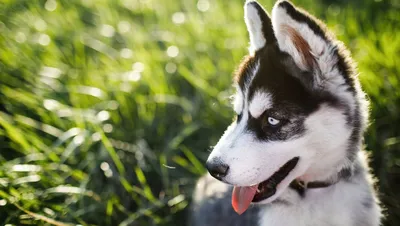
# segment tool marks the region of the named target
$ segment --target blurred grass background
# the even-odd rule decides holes
[[[210,146],[214,145],[232,118],[229,97],[232,93],[231,74],[246,52],[248,40],[243,19],[243,1],[186,0],[182,1],[125,0],[70,0],[66,1],[44,0],[3,0],[0,4],[0,224],[23,225],[73,224],[88,225],[157,225],[186,226],[187,211],[195,179],[205,173],[204,164]],[[388,216],[384,225],[400,225],[400,68],[398,60],[400,55],[400,0],[315,1],[309,0],[293,1],[324,20],[337,35],[351,50],[359,66],[362,84],[371,101],[371,124],[366,135],[366,148],[371,154],[373,171],[379,180],[377,186]],[[269,11],[273,4],[272,0],[259,0]]]

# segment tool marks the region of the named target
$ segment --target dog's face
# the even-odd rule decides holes
[[[258,3],[251,1],[245,4],[245,20],[250,36],[250,53],[243,61],[236,73],[234,84],[237,90],[234,100],[234,110],[237,115],[236,119],[227,129],[208,158],[207,167],[212,175],[218,179],[238,187],[248,187],[257,185],[259,190],[252,200],[269,202],[275,199],[297,178],[305,181],[318,180],[325,180],[351,160],[353,147],[360,145],[360,136],[364,127],[366,115],[363,110],[365,106],[359,84],[346,51],[326,30],[325,25],[303,11],[296,8],[288,1],[277,2],[272,11],[272,20]]]

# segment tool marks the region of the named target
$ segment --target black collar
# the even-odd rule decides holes
[[[329,187],[337,183],[341,180],[346,180],[353,176],[354,174],[358,172],[356,168],[357,166],[352,166],[354,167],[347,167],[343,168],[339,171],[337,175],[332,177],[326,181],[315,181],[307,182],[296,180],[292,181],[289,187],[293,189],[298,192],[300,196],[304,196],[307,189],[324,188]]]
[[[330,182],[318,181],[314,181],[306,183],[303,181],[302,181],[295,180],[291,182],[290,187],[291,188],[295,190],[300,194],[298,195],[304,196],[305,192],[307,189],[324,188],[328,187],[336,183],[337,182]]]

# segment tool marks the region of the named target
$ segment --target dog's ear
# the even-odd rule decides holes
[[[256,51],[261,49],[268,44],[276,42],[276,39],[273,32],[271,20],[268,14],[261,5],[260,5],[255,1],[246,1],[244,8],[244,14],[246,26],[249,33],[250,41],[250,45],[249,49],[250,55],[254,55]]]
[[[312,83],[313,87],[321,86],[321,82],[335,78],[338,84],[341,79],[336,76],[342,72],[343,66],[345,63],[348,70],[352,66],[346,49],[342,46],[341,42],[337,41],[331,33],[327,30],[326,25],[303,10],[295,7],[288,1],[279,1],[274,5],[272,12],[272,22],[273,28],[280,50],[289,54],[293,59],[296,64],[301,70],[311,72],[314,76]],[[340,66],[340,60],[348,61]]]

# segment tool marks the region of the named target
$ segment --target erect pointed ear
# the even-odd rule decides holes
[[[276,39],[273,32],[271,20],[269,16],[262,6],[255,1],[246,1],[244,8],[244,13],[245,21],[250,38],[250,45],[249,49],[250,55],[254,55],[255,52],[262,48],[266,45],[271,43],[276,42]]]
[[[304,71],[318,72],[321,76],[314,78],[314,80],[327,80],[323,76],[327,76],[337,69],[340,71],[339,58],[345,58],[347,53],[341,45],[327,29],[326,25],[303,10],[296,8],[288,1],[279,1],[274,5],[272,12],[272,22],[274,31],[278,41],[278,45],[281,51],[288,53],[293,59],[297,66]],[[344,57],[340,56],[341,53]]]

